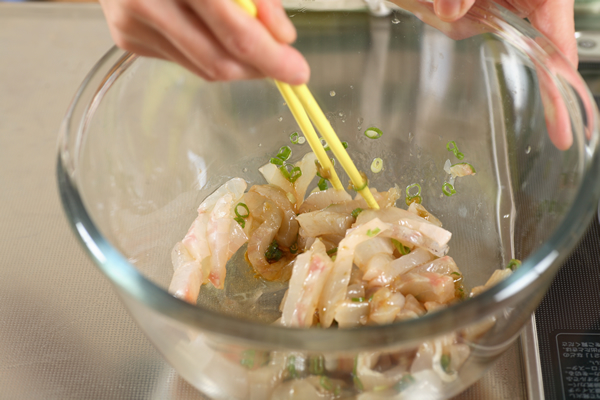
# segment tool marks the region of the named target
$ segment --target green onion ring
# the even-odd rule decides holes
[[[290,136],[290,140],[292,144],[298,144],[299,142],[299,133],[297,132],[293,132]]]
[[[462,160],[464,158],[464,154],[459,151],[455,141],[449,141],[446,146],[448,151],[450,151],[460,160]],[[451,146],[452,144],[452,148]]]
[[[416,202],[420,204],[422,203],[421,191],[421,187],[419,183],[414,183],[406,187],[406,197],[405,202],[408,207],[411,203]],[[410,194],[410,190],[416,186],[417,190],[416,194],[412,195]]]
[[[383,160],[380,158],[375,158],[372,163],[371,166],[371,171],[374,173],[380,173],[383,168]]]
[[[270,163],[275,165],[282,166],[284,162],[279,158],[277,157],[270,159]]]
[[[293,167],[289,173],[290,177],[289,180],[292,184],[293,183],[299,178],[302,176],[302,172],[300,168],[296,166],[294,167]]]
[[[280,172],[281,172],[285,179],[289,181],[290,179],[290,175],[286,167],[286,165],[283,165],[279,167]]]
[[[360,174],[364,181],[364,183],[360,188],[356,188],[352,182],[349,183],[348,189],[355,190],[353,191],[359,192],[365,189],[368,185],[368,179],[366,175],[362,172],[360,172]]]
[[[515,259],[511,259],[509,263],[506,268],[511,270],[514,271],[521,266],[522,262],[519,260]]]
[[[294,242],[289,248],[290,253],[295,254],[298,252],[298,246],[297,242]]]
[[[406,187],[406,197],[415,197],[420,195],[422,190],[420,184],[418,183],[414,183]],[[410,194],[410,190],[415,187],[419,190],[413,195]]]
[[[447,182],[443,184],[442,190],[444,194],[445,195],[449,197],[456,193],[456,191],[453,186],[453,185]]]
[[[376,139],[380,138],[383,134],[383,133],[379,128],[373,127],[371,127],[366,130],[365,130],[364,134],[367,138],[372,139]]]
[[[287,161],[290,157],[292,152],[290,147],[288,146],[282,146],[276,156],[278,158],[282,160],[283,161]]]
[[[245,203],[241,202],[236,205],[234,210],[236,215],[237,216],[243,218],[248,218],[250,213],[249,214],[249,209],[247,205]],[[245,215],[240,214],[238,211],[238,207],[242,206],[247,212]]]
[[[245,227],[245,219],[241,217],[237,216],[239,217],[235,217],[234,220],[239,223],[239,224],[242,228],[243,230]]]
[[[291,166],[290,164],[286,164],[278,168],[282,174],[289,182],[294,183],[298,178],[302,176],[302,172],[300,168],[296,166]],[[291,170],[288,171],[288,167],[292,167]]]

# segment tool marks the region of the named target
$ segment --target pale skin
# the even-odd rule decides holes
[[[282,8],[280,0],[255,0],[258,11],[257,19],[248,16],[231,0],[100,0],[113,38],[119,47],[143,56],[159,58],[177,62],[203,78],[212,81],[251,79],[267,76],[291,84],[307,83],[310,73],[309,67],[303,56],[290,45],[296,40],[296,31]],[[577,65],[577,54],[574,33],[573,0],[497,0],[500,4],[516,12],[522,17],[526,17],[562,51],[573,65]],[[434,10],[441,20],[450,22],[461,19],[477,0],[434,0]]]

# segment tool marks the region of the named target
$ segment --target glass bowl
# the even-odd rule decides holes
[[[296,45],[312,65],[310,88],[359,169],[369,173],[370,186],[380,190],[420,183],[423,204],[453,233],[449,251],[463,273],[466,290],[485,283],[495,269],[504,269],[511,259],[522,259],[522,266],[510,276],[481,294],[419,318],[384,325],[345,329],[288,329],[275,324],[286,285],[257,279],[239,253],[229,263],[224,290],[204,285],[196,307],[171,296],[166,290],[172,275],[171,248],[184,237],[201,201],[231,177],[241,177],[250,184],[265,183],[258,170],[283,145],[291,145],[293,161],[310,151],[307,144],[290,144],[290,135],[299,129],[271,80],[208,83],[170,62],[141,58],[114,48],[101,59],[82,84],[64,120],[60,133],[57,172],[62,203],[74,231],[143,331],[180,375],[205,394],[218,399],[320,398],[448,398],[474,383],[515,339],[545,293],[559,267],[585,230],[599,199],[598,112],[581,78],[548,41],[511,13],[498,6],[481,2],[460,23],[448,24],[435,19],[430,3],[409,2],[386,17],[375,17],[351,5],[331,10],[335,2],[294,2],[319,9],[289,10],[299,35]],[[453,197],[442,194],[445,160],[455,161],[446,144],[453,140],[478,174],[457,179]],[[384,135],[375,141],[365,137],[364,130],[375,125]],[[382,157],[384,168],[377,174],[369,172],[372,160]],[[451,349],[442,364],[441,349]],[[349,180],[339,169],[344,185]]]

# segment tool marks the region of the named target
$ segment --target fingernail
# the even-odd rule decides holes
[[[453,21],[459,18],[461,10],[461,5],[462,5],[460,0],[446,0],[440,1],[437,5],[436,10],[439,17],[443,20],[449,21]]]

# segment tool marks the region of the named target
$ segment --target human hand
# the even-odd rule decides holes
[[[531,38],[524,35],[519,37],[522,46],[533,62],[537,74],[540,97],[544,106],[544,114],[549,137],[555,146],[562,151],[570,148],[573,142],[572,123],[565,100],[559,87],[562,83],[555,78],[560,76],[561,80],[568,82],[569,88],[563,86],[581,100],[583,119],[588,124],[582,128],[589,140],[593,119],[593,107],[584,83],[575,70],[578,61],[574,31],[573,0],[498,0],[494,1],[523,17],[527,17],[537,29],[547,37],[535,36]],[[391,0],[396,4],[412,12],[424,22],[436,28],[452,39],[459,40],[487,32],[499,32],[503,29],[489,13],[491,4],[489,0],[433,0],[433,3],[428,0]]]
[[[308,64],[302,55],[290,45],[296,38],[296,31],[281,5],[280,0],[255,0],[258,12],[256,19],[249,16],[232,0],[100,0],[112,36],[117,46],[137,54],[176,62],[208,81],[223,81],[258,78],[267,76],[294,85],[307,82],[310,73]]]
[[[551,74],[560,75],[570,83],[571,87],[582,101],[583,111],[588,117],[593,114],[593,109],[583,83],[574,70],[578,64],[577,44],[575,38],[574,15],[574,0],[494,0],[499,4],[523,18],[527,18],[536,29],[550,40],[564,55],[571,65],[569,66],[559,54],[540,38],[535,40],[540,47],[544,48],[548,56],[545,67],[539,65],[537,61],[533,59],[538,75],[540,94],[544,106],[546,123],[548,134],[551,140],[558,149],[563,150],[569,149],[573,142],[573,134],[569,114],[563,98]],[[443,21],[452,22],[460,20],[473,6],[478,0],[433,0],[433,8],[436,15]],[[584,127],[585,132],[589,136],[589,127]]]
[[[537,30],[543,34],[565,55],[572,65],[576,67],[578,63],[577,48],[574,24],[574,0],[494,0],[500,5],[508,9],[523,18],[527,18]],[[475,3],[478,0],[434,0],[434,11],[441,20],[448,22],[453,22],[463,17]]]

